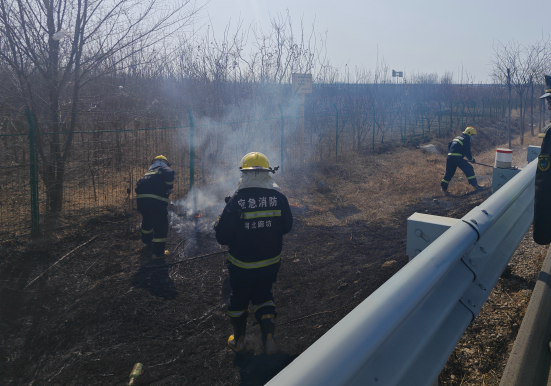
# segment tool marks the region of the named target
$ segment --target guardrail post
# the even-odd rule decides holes
[[[36,127],[33,112],[29,109],[25,110],[29,126],[29,133],[30,169],[31,215],[31,237],[38,237],[40,232],[40,220],[38,190],[38,171],[36,155]]]
[[[190,192],[193,187],[194,183],[194,168],[195,160],[194,137],[194,119],[192,114],[191,109],[188,109],[188,113],[190,122],[190,172],[190,183],[189,188]]]
[[[284,119],[283,114],[282,107],[280,103],[278,103],[278,106],[280,111],[280,115],[281,123],[280,121],[281,135],[280,141],[281,153],[281,161],[280,172],[283,172],[284,156]]]

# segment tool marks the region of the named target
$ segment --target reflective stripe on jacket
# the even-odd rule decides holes
[[[169,201],[169,196],[168,191],[173,188],[174,177],[175,173],[169,166],[164,164],[150,168],[137,183],[135,190],[138,200],[143,199],[153,199],[161,201],[164,205],[168,205]]]
[[[279,267],[280,257],[282,248],[283,236],[291,230],[293,221],[292,214],[286,197],[276,189],[256,188],[246,188],[237,191],[227,204],[214,227],[217,241],[222,245],[229,245],[228,262],[233,266],[244,270],[253,271],[267,267]]]
[[[449,143],[448,148],[449,152],[447,157],[452,157],[456,156],[465,157],[472,162],[473,158],[471,151],[470,140],[470,136],[466,135],[462,135],[455,138]]]

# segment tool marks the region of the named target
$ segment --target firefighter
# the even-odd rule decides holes
[[[252,311],[260,326],[265,353],[269,355],[276,353],[276,344],[274,334],[276,312],[272,290],[272,285],[276,280],[280,265],[283,235],[291,231],[293,220],[288,200],[281,192],[269,173],[276,173],[270,166],[268,158],[263,153],[251,152],[242,157],[239,169],[242,173],[236,192],[228,201],[221,215],[217,220],[214,226],[217,242],[222,245],[228,245],[227,265],[231,292],[227,311],[234,332],[227,341],[228,346],[236,352],[243,351],[249,302],[252,302]]]
[[[165,248],[168,231],[168,213],[167,208],[169,201],[169,196],[173,191],[174,175],[174,171],[170,168],[170,164],[165,156],[160,155],[155,157],[152,164],[145,175],[138,181],[135,190],[137,197],[137,209],[142,214],[141,237],[142,243],[147,247],[151,247],[153,254],[153,259],[163,259],[168,252]]]
[[[538,163],[536,171],[535,182],[534,217],[533,228],[533,237],[535,242],[541,245],[546,245],[551,243],[551,171],[550,167],[551,141],[551,130],[546,129],[543,133],[543,141],[541,147],[541,152],[538,158]],[[551,111],[551,76],[545,74],[546,87],[544,95],[541,96],[540,99],[546,99],[547,105],[547,109]]]
[[[467,162],[475,163],[475,160],[471,152],[470,142],[473,136],[478,134],[474,127],[467,127],[462,134],[453,139],[448,145],[448,153],[446,163],[446,172],[441,184],[442,191],[446,194],[450,182],[458,167],[463,171],[469,183],[477,190],[482,189],[482,185],[478,185],[474,170],[474,168]],[[463,157],[467,157],[466,161]]]

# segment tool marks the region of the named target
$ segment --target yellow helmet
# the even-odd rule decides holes
[[[257,152],[250,152],[243,157],[240,163],[240,170],[271,170],[270,167],[268,158],[264,154]]]
[[[155,161],[159,160],[163,161],[168,164],[168,160],[167,157],[166,157],[162,155],[159,155],[155,157],[153,161]]]
[[[477,130],[473,127],[467,127],[463,133],[470,136],[477,135]]]

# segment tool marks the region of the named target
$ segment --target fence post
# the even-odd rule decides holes
[[[334,104],[334,107],[336,111],[336,161],[338,158],[338,110],[336,104]]]
[[[190,186],[189,188],[190,192],[193,187],[194,183],[194,161],[195,156],[194,141],[194,119],[192,114],[191,109],[188,109],[188,113],[190,122],[190,172]]]
[[[473,101],[473,124],[476,120],[476,103],[477,102]]]
[[[441,125],[442,111],[441,104],[442,103],[438,102],[439,106],[439,110],[438,131],[438,135],[440,138],[441,132]]]
[[[484,122],[484,116],[485,104],[484,100],[482,100],[482,122]]]
[[[460,128],[462,131],[464,126],[463,122],[463,119],[465,104],[466,103],[462,102],[462,106],[460,122],[461,122]]]
[[[407,118],[407,111],[406,104],[404,101],[404,145],[406,144],[407,128],[407,122],[406,124]]]
[[[453,118],[453,104],[454,103],[450,102],[450,132],[453,132],[453,124],[452,126]]]
[[[38,190],[38,172],[36,156],[36,127],[33,113],[30,109],[26,109],[25,114],[26,114],[29,126],[29,134],[30,168],[30,182],[31,204],[31,237],[38,237],[40,232],[40,220]]]
[[[284,119],[283,114],[282,107],[280,103],[278,103],[278,106],[280,111],[280,115],[281,123],[280,121],[281,131],[281,137],[280,141],[281,153],[281,161],[280,172],[283,172],[284,154]]]
[[[374,103],[372,103],[373,113],[373,121],[372,134],[373,138],[372,143],[372,150],[374,154],[375,148],[374,144],[375,140],[375,108]]]
[[[423,110],[421,103],[419,102],[420,107],[421,111],[422,130],[422,141],[424,144],[425,140],[424,123],[424,119]]]

